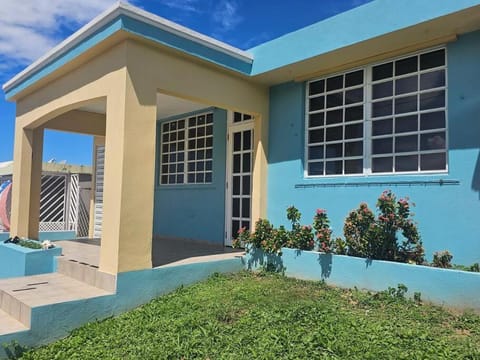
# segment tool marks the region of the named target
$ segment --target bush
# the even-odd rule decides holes
[[[453,259],[453,255],[447,250],[443,250],[445,251],[439,251],[434,253],[433,256],[433,261],[432,265],[435,267],[444,268],[452,268],[451,261]]]
[[[424,251],[418,230],[412,219],[412,215],[410,211],[411,205],[408,198],[404,199],[396,200],[396,196],[390,191],[384,191],[379,198],[377,202],[378,217],[376,219],[372,210],[369,209],[366,203],[360,204],[359,208],[350,212],[345,221],[344,230],[347,252],[348,255],[384,260],[415,263],[419,264],[424,262]],[[399,242],[398,236],[399,232],[402,236],[403,240]]]

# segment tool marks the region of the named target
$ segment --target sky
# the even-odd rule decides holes
[[[245,50],[265,42],[366,3],[372,0],[187,0],[129,0],[131,4],[236,47]],[[115,0],[0,0],[0,83],[3,84],[19,72],[116,2]],[[92,156],[91,150],[93,138],[89,136],[52,131],[45,132],[43,157],[45,161],[53,159],[74,164],[91,164]],[[15,105],[6,101],[3,91],[0,95],[0,162],[12,160],[15,117]]]

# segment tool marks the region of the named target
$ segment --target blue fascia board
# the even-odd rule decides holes
[[[475,6],[480,4],[480,0],[447,0],[443,1],[421,0],[377,0],[324,20],[260,45],[248,50],[255,58],[251,75],[257,75],[339,49],[431,20]]]
[[[249,75],[252,67],[252,62],[244,61],[217,50],[208,47],[193,41],[163,30],[151,25],[132,18],[124,17],[123,22],[123,30],[177,50],[187,53],[196,57],[244,74]]]
[[[103,27],[83,41],[39,70],[17,85],[5,92],[5,96],[7,100],[13,97],[17,94],[36,83],[38,81],[52,73],[84,53],[93,47],[122,29],[122,19],[118,18]]]
[[[74,47],[51,62],[15,86],[5,92],[6,99],[10,99],[19,93],[60,68],[108,38],[118,31],[123,31],[151,40],[155,42],[216,64],[234,71],[249,75],[252,67],[252,62],[240,59],[196,42],[168,32],[151,25],[129,17],[125,15],[122,15],[101,28],[93,34]]]

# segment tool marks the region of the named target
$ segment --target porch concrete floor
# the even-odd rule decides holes
[[[196,241],[185,239],[176,239],[164,237],[157,237],[152,242],[152,259],[153,267],[167,266],[182,264],[234,258],[244,254],[243,250],[234,249],[221,245],[213,244],[208,242]],[[97,239],[75,239],[77,240],[59,241],[55,243],[62,248],[63,255],[68,259],[72,259],[82,263],[97,266],[99,265],[100,247],[100,241]]]

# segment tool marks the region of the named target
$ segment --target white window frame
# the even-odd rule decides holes
[[[179,118],[164,121],[160,123],[159,159],[158,186],[182,186],[189,185],[193,186],[197,185],[212,184],[214,175],[213,167],[214,149],[214,113],[211,111],[193,114]],[[163,137],[164,133],[162,128],[167,124],[178,123],[183,120],[185,122],[184,129],[183,127],[184,136],[183,140],[175,140],[174,142],[178,144],[178,142],[183,141],[184,145],[182,152],[183,152],[184,157],[182,162],[176,161],[175,165],[183,164],[183,172],[172,172],[163,173],[162,165],[171,166],[170,160],[167,164],[163,164],[163,155],[165,155],[163,149],[164,144]],[[207,158],[206,155],[203,160],[204,166],[203,170],[199,170],[195,169],[194,174],[195,178],[195,182],[188,182],[188,175],[193,173],[187,169],[189,161],[188,156],[189,151],[193,151],[197,152],[198,150],[211,151],[211,157]],[[189,140],[193,140],[197,141],[198,137],[193,138],[189,138],[188,134],[190,129],[196,129],[199,127],[198,122],[198,118],[205,115],[205,124],[200,126],[208,127],[208,125],[212,127],[212,134],[207,135],[206,133],[201,137],[205,139],[204,147],[198,148],[189,148]],[[175,178],[175,182],[170,182],[169,178],[167,183],[162,183],[162,178],[163,174],[169,177],[174,174]],[[203,173],[204,181],[202,182],[197,182],[196,179],[198,173]],[[189,119],[194,117],[196,118],[196,122],[195,126],[189,126]],[[177,175],[183,175],[183,182],[177,182]],[[211,138],[212,142],[211,146],[207,146],[206,143],[207,138]],[[207,161],[211,162],[211,169],[206,170],[206,165]],[[210,114],[212,118],[211,123],[207,123],[207,119]],[[210,181],[206,181],[206,174],[210,174]],[[195,165],[199,159],[195,159]],[[169,139],[168,144],[170,145],[171,141]],[[170,155],[170,151],[166,154]],[[178,154],[178,148],[176,152]],[[178,134],[178,129],[176,130]]]
[[[321,178],[358,177],[404,175],[433,175],[437,174],[442,175],[447,174],[449,170],[449,131],[448,108],[448,55],[446,46],[443,45],[411,53],[379,62],[372,63],[368,65],[345,70],[327,75],[307,81],[305,87],[304,147],[304,178],[310,179]],[[422,170],[412,171],[372,172],[372,118],[371,114],[372,106],[372,69],[377,66],[432,52],[443,49],[445,53],[445,65],[442,67],[445,71],[445,86],[440,89],[445,89],[445,107],[432,109],[431,112],[441,111],[445,111],[445,127],[431,132],[440,131],[445,131],[445,170]],[[341,174],[309,175],[308,170],[309,158],[308,160],[309,140],[309,101],[310,97],[309,92],[309,84],[322,79],[326,81],[329,78],[354,72],[359,70],[364,70],[364,99],[363,103],[364,109],[363,168],[363,172],[355,174]],[[421,74],[437,70],[440,67],[424,70],[419,69],[414,73]],[[404,96],[408,96],[417,93],[419,102],[421,92],[429,92],[432,90],[423,91],[418,88],[417,92],[408,94]],[[392,77],[388,79],[394,80],[398,78],[411,76],[413,73]],[[417,134],[420,140],[420,135],[429,131],[419,130],[410,134]],[[421,111],[418,103],[416,114],[425,113],[430,111]],[[399,154],[404,155],[408,155],[412,153],[398,153],[392,152],[391,157]],[[419,146],[415,154],[425,154],[425,151],[421,151]],[[392,133],[390,138],[395,139],[395,135]],[[393,101],[397,96],[392,95]],[[341,144],[345,144],[344,138]],[[326,96],[327,90],[323,95]],[[402,115],[408,115],[408,113]]]

